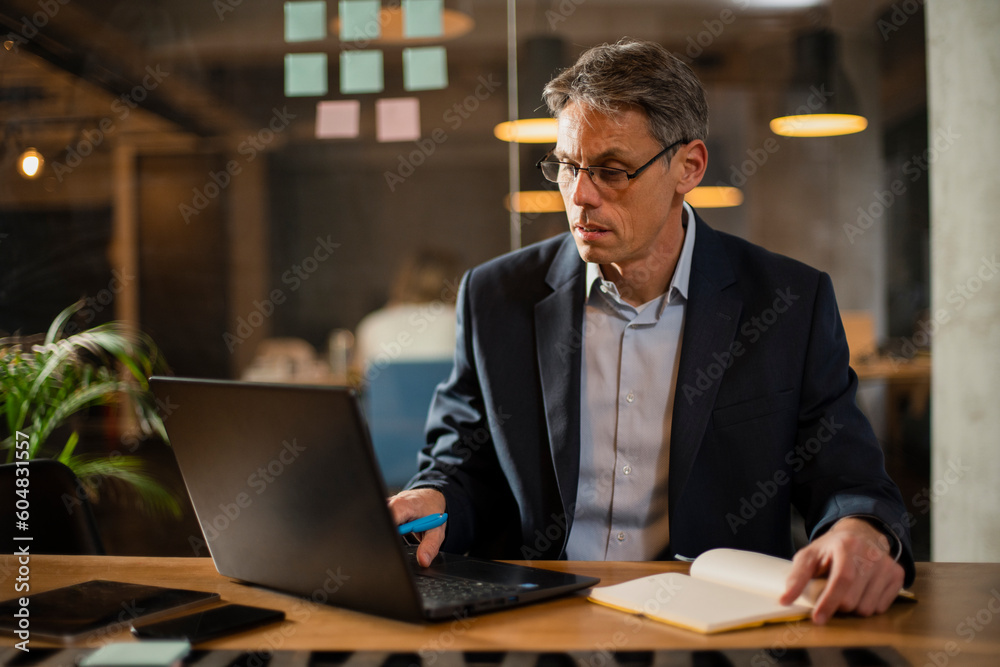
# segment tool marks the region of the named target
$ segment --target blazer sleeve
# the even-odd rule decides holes
[[[502,516],[508,516],[513,497],[499,464],[493,443],[492,430],[496,417],[486,410],[474,354],[474,339],[473,270],[463,277],[459,290],[456,308],[456,340],[453,369],[448,379],[437,388],[430,407],[425,433],[425,445],[417,457],[419,470],[406,488],[435,488],[444,494],[449,518],[443,550],[466,554],[475,544],[489,541],[488,537],[476,535],[477,526],[497,525]]]
[[[860,516],[868,519],[879,528],[894,535],[900,546],[899,561],[906,573],[906,586],[912,582],[915,572],[909,534],[910,519],[898,489],[886,473],[881,447],[868,421],[856,404],[857,376],[849,364],[849,350],[829,275],[820,273],[817,287],[802,383],[797,439],[793,455],[789,457],[793,478],[793,501],[803,514],[810,540],[820,536],[838,520],[848,516]]]

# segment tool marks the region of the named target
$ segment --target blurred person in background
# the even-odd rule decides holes
[[[363,381],[379,369],[394,361],[423,361],[451,359],[455,343],[455,302],[461,273],[458,258],[450,252],[439,249],[422,249],[406,258],[394,279],[387,304],[363,318],[356,328],[352,369]]]

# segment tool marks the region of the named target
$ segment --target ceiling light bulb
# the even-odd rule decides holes
[[[770,121],[770,128],[774,133],[782,136],[799,137],[812,137],[839,136],[861,132],[867,128],[868,121],[862,116],[849,114],[803,114],[776,118]]]
[[[555,143],[557,136],[557,120],[553,118],[529,118],[503,122],[494,127],[494,135],[502,141],[524,143]]]
[[[33,148],[29,148],[22,153],[18,159],[18,170],[22,177],[29,179],[37,178],[41,173],[44,166],[44,159],[40,152]]]
[[[695,208],[720,208],[740,206],[744,200],[743,192],[737,188],[728,186],[697,186],[685,196],[685,201]]]
[[[560,212],[565,210],[561,192],[553,190],[542,190],[538,191],[521,191],[505,197],[505,207],[508,211],[512,208],[519,213],[537,213]]]

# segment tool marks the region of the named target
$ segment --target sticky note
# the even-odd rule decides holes
[[[406,141],[420,139],[419,101],[417,98],[389,98],[376,101],[376,137],[379,142]]]
[[[80,661],[81,667],[168,667],[178,662],[190,652],[190,643],[186,640],[156,640],[151,641],[120,643],[111,643],[95,650]]]
[[[403,62],[404,88],[408,91],[443,89],[448,85],[446,48],[439,46],[405,48],[403,52]]]
[[[344,100],[342,101],[322,101],[317,103],[316,114],[315,136],[319,139],[330,138],[354,138],[359,136],[360,101],[356,100]]]
[[[322,96],[328,92],[327,59],[326,53],[298,53],[285,55],[285,95],[289,97],[306,96]]]
[[[384,88],[383,67],[383,53],[379,50],[347,50],[340,53],[340,90],[342,94],[349,94],[381,92]]]
[[[403,24],[403,38],[428,38],[439,37],[443,35],[443,0],[402,0]]]
[[[325,39],[326,35],[326,0],[309,0],[307,1],[295,1],[285,2],[284,6],[285,24],[285,42],[296,42]]]
[[[380,12],[380,0],[340,0],[339,7],[340,29],[340,40],[345,41],[360,41],[376,39],[381,35]]]

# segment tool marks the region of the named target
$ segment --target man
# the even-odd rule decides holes
[[[498,558],[690,559],[714,547],[732,547],[791,557],[790,512],[793,504],[803,515],[811,543],[797,553],[782,602],[791,602],[813,575],[830,578],[812,618],[822,624],[837,610],[867,615],[887,610],[900,586],[914,575],[901,495],[885,473],[880,447],[854,400],[857,378],[848,365],[848,349],[828,275],[709,228],[683,200],[702,178],[706,167],[707,107],[702,86],[689,68],[653,42],[625,41],[592,49],[547,85],[543,97],[558,122],[557,146],[540,164],[545,177],[560,184],[571,232],[488,262],[466,274],[460,290],[454,370],[432,401],[420,472],[389,504],[397,522],[448,510],[448,524],[425,533],[417,557],[426,566],[440,548]]]

